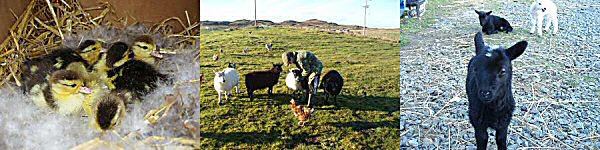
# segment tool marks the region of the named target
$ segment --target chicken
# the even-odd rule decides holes
[[[266,44],[265,45],[265,46],[269,52],[270,51],[272,50],[272,44],[270,43]]]
[[[303,107],[299,105],[296,105],[296,103],[294,99],[293,99],[289,102],[291,102],[292,110],[294,113],[295,117],[299,119],[298,125],[302,127],[303,127],[305,122],[309,119],[312,113],[313,111],[314,113],[314,108],[312,108],[308,109],[307,107]]]
[[[218,54],[214,54],[212,58],[213,58],[213,61],[217,61],[219,59],[219,55]]]

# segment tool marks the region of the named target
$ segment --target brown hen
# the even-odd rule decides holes
[[[296,105],[296,103],[294,99],[293,99],[289,102],[291,102],[292,110],[294,113],[295,117],[299,119],[298,125],[302,127],[303,127],[305,122],[310,118],[312,112],[314,112],[314,108],[307,109],[309,108],[301,106],[300,105]]]

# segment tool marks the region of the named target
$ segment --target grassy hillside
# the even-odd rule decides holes
[[[376,148],[399,149],[399,116],[399,77],[400,66],[399,57],[399,43],[380,40],[372,38],[358,37],[314,30],[306,30],[286,28],[269,28],[263,29],[244,28],[229,32],[219,31],[203,32],[201,50],[201,72],[205,74],[206,80],[201,89],[201,147],[249,148],[258,149],[283,148],[315,149],[330,148]],[[259,97],[250,102],[246,92],[243,75],[251,71],[270,69],[272,63],[281,63],[281,52],[299,50],[310,50],[317,54],[325,66],[323,73],[333,69],[339,71],[345,79],[344,91],[336,103],[326,104],[322,102],[323,97],[319,97],[319,102],[313,115],[305,127],[300,128],[290,108],[290,99],[284,79],[290,67],[285,67],[278,84],[273,91],[275,96],[268,98],[266,89],[254,92]],[[214,70],[223,70],[229,62],[238,63],[238,71],[242,74],[240,94],[234,94],[230,100],[219,106],[217,94],[213,86]],[[266,42],[273,42],[273,51],[269,52],[263,47]],[[220,59],[216,62],[211,59],[214,54],[219,54]],[[250,48],[250,53],[242,53],[243,48]],[[223,49],[225,53],[219,53],[219,48]]]

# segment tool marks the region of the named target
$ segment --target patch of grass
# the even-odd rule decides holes
[[[420,20],[416,18],[401,18],[400,32],[405,33],[413,33],[421,31],[423,29],[427,28],[431,25],[435,23],[438,16],[448,14],[449,12],[442,7],[440,7],[451,3],[453,1],[447,0],[429,0],[427,5],[426,6],[426,11],[424,15],[422,16]]]
[[[287,28],[267,28],[263,29],[243,28],[232,32],[216,31],[202,34],[201,57],[202,66],[201,71],[205,76],[207,82],[201,86],[201,146],[240,149],[330,149],[334,148],[345,149],[399,149],[399,119],[400,115],[398,98],[400,94],[399,75],[400,68],[398,48],[400,43],[376,39],[312,30],[306,30]],[[273,91],[274,97],[268,98],[266,89],[255,91],[256,98],[251,102],[246,94],[243,75],[251,71],[270,69],[272,63],[282,63],[281,55],[284,51],[309,50],[315,53],[324,64],[323,74],[334,69],[340,72],[344,78],[345,83],[342,95],[334,102],[329,99],[330,104],[323,103],[324,97],[321,90],[316,109],[304,128],[299,127],[290,107],[290,99],[284,79],[290,67],[286,67]],[[217,105],[218,97],[212,83],[214,76],[213,70],[223,70],[229,62],[238,63],[238,71],[241,75],[240,94],[235,94],[221,106]],[[269,52],[263,45],[268,42],[273,43],[273,50]],[[216,62],[211,59],[214,54],[218,54],[221,58]],[[243,48],[249,48],[249,53],[242,53]],[[223,49],[225,53],[219,53],[219,48]]]

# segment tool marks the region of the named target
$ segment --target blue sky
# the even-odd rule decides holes
[[[363,25],[364,8],[362,7],[366,2],[363,0],[257,0],[257,19],[262,20],[270,20],[276,22],[288,20],[304,21],[310,19],[318,19],[345,25]],[[222,21],[230,21],[242,19],[254,20],[254,0],[201,0],[201,20]],[[370,0],[367,12],[367,26],[377,28],[399,28],[399,0]]]

